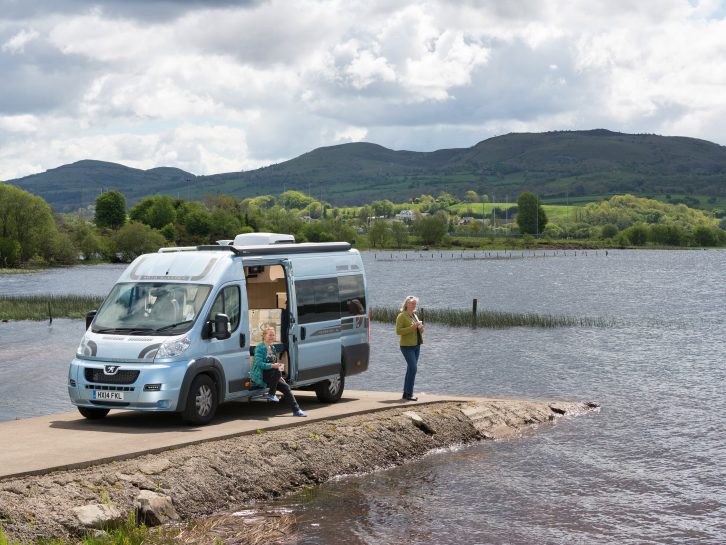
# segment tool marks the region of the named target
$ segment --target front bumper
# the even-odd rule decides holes
[[[68,390],[71,402],[77,406],[93,408],[143,410],[148,411],[175,411],[183,409],[177,406],[182,384],[189,362],[185,361],[169,363],[108,362],[83,360],[74,357],[70,365],[68,376]],[[116,367],[112,374],[106,373],[106,366]]]

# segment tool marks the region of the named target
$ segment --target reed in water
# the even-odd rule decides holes
[[[518,313],[482,310],[474,314],[470,309],[453,309],[427,308],[418,313],[421,320],[427,323],[436,323],[456,327],[493,328],[524,327],[540,327],[545,328],[568,327],[610,327],[615,325],[613,321],[602,318],[575,317],[529,313]],[[371,309],[371,318],[376,321],[394,323],[399,311],[396,307],[376,307]]]

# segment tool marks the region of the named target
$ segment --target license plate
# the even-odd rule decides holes
[[[118,401],[124,401],[124,396],[123,392],[111,391],[107,391],[93,390],[92,395],[93,400]]]

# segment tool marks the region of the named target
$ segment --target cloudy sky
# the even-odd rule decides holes
[[[358,141],[374,142],[390,148],[421,151],[470,146],[492,136],[513,132],[603,128],[619,131],[689,136],[726,144],[726,0],[260,0],[238,1],[212,0],[0,0],[0,179],[11,179],[83,159],[111,161],[142,169],[172,165],[199,175],[246,170],[289,159],[321,146]]]

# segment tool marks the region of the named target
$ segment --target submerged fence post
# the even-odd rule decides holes
[[[476,327],[477,319],[477,306],[478,302],[477,298],[474,298],[472,304],[472,327]]]
[[[52,301],[48,300],[47,305],[48,305],[49,323],[50,324],[52,324],[53,319],[52,315],[52,311],[51,302]]]

